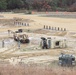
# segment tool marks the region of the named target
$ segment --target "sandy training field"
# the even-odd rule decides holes
[[[53,17],[49,16],[51,17],[40,17],[40,15],[28,15],[20,14],[16,14],[12,13],[14,14],[8,13],[10,14],[6,13],[3,13],[5,14],[1,13],[0,15],[4,17],[1,17],[1,19],[11,19],[17,17],[15,18],[20,18],[25,19],[32,20],[32,22],[29,22],[30,26],[29,28],[27,27],[11,27],[12,30],[19,28],[33,29],[37,29],[41,28],[39,29],[43,28],[44,25],[51,26],[51,27],[55,27],[66,28],[68,30],[72,31],[76,31],[76,18],[66,18]],[[0,31],[4,31],[10,29],[9,27],[5,28],[1,28]],[[50,15],[50,14],[51,13],[47,14]],[[55,12],[54,14],[56,14]],[[76,17],[76,15],[74,16]],[[42,14],[41,13],[41,15],[42,15]],[[64,16],[64,15],[63,14],[63,16]],[[9,21],[10,23],[10,20]],[[8,24],[8,23],[7,22],[7,24]]]
[[[63,68],[59,67],[57,63],[58,63],[58,58],[61,53],[63,53],[74,54],[76,58],[76,12],[72,13],[73,12],[51,12],[47,13],[40,13],[30,14],[32,15],[27,14],[27,15],[23,13],[0,13],[0,64],[1,62],[0,67],[1,67],[0,70],[1,74],[5,75],[4,74],[7,72],[7,75],[9,74],[13,75],[12,74],[13,71],[15,74],[16,75],[16,73],[14,69],[15,68],[19,73],[19,69],[24,71],[20,71],[21,74],[19,75],[23,75],[25,74],[29,75],[29,73],[34,73],[31,75],[40,75],[38,74],[35,74],[35,72],[38,73],[38,71],[40,71],[40,74],[41,75],[43,74],[42,72],[44,72],[45,70],[45,74],[43,75],[51,75],[49,74],[56,75],[69,75],[67,74],[74,75],[75,75],[75,67],[73,70],[69,68],[67,71]],[[44,49],[44,50],[40,48],[39,44],[41,40],[38,38],[45,37],[46,37],[49,36],[62,39],[66,39],[67,41],[67,48],[63,48],[59,49],[60,48],[54,49]],[[23,33],[21,34],[26,34],[28,35],[30,40],[31,40],[31,43],[26,45],[27,44],[21,44],[19,49],[18,47],[18,44],[15,40],[14,42],[13,33],[19,29],[23,29]],[[27,67],[28,69],[26,70],[26,68],[21,66],[24,66],[24,64],[29,65],[33,64],[34,65],[36,66],[37,71],[32,71],[36,69],[33,68],[33,65],[31,68]],[[3,39],[5,42],[5,47],[2,48],[2,43]],[[8,69],[10,70],[6,71],[5,70],[4,68],[7,68],[8,65],[9,66]],[[13,67],[9,65],[17,65],[17,67]],[[11,30],[11,32],[9,35],[8,30]],[[7,66],[5,67],[5,66],[2,67],[1,64]],[[44,65],[41,68],[41,69],[40,68],[40,65]],[[55,64],[51,64],[53,61],[54,63]],[[5,72],[3,73],[2,68]],[[39,65],[39,67],[38,67],[35,65]],[[45,69],[43,69],[45,64]],[[55,69],[56,67],[58,68],[57,70]],[[29,72],[25,72],[25,70],[28,71]],[[39,70],[43,70],[42,71],[41,73],[41,71]],[[57,62],[54,62],[55,60]],[[20,69],[17,68],[20,67]],[[27,70],[31,69],[30,70],[30,71]],[[9,71],[11,71],[12,72],[8,72]],[[66,73],[63,72],[66,71]],[[55,68],[52,67],[54,66]],[[58,72],[61,71],[60,73]],[[71,73],[72,73],[74,74],[70,74]],[[50,65],[50,69],[49,67]]]

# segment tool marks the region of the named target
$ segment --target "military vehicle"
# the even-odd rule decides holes
[[[75,64],[75,56],[70,54],[65,54],[61,53],[61,55],[59,57],[59,65],[64,66],[74,66]]]
[[[22,29],[18,29],[18,32],[21,33],[24,31]]]
[[[18,34],[20,35],[14,34],[14,39],[15,41],[19,41],[24,44],[25,43],[29,43],[30,41],[28,37],[28,35],[24,34]]]

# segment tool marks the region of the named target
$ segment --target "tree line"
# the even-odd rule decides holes
[[[29,10],[35,10],[39,11],[46,10],[44,11],[53,10],[63,10],[63,11],[68,9],[72,4],[76,2],[76,0],[42,0],[38,1],[40,0],[35,0],[31,1],[31,0],[30,1],[26,0],[0,0],[0,11],[5,10],[3,11],[7,10],[20,9],[24,9],[22,8]]]

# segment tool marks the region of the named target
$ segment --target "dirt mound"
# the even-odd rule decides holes
[[[8,27],[6,26],[10,27],[15,26],[14,23],[14,21],[21,22],[23,23],[24,22],[28,23],[33,22],[35,21],[28,19],[16,18],[12,18],[14,19],[0,19],[0,26],[3,27],[5,26]]]
[[[65,36],[67,33],[67,31],[54,31],[50,30],[38,29],[39,30],[35,30],[34,33],[40,34],[44,34],[56,36]]]
[[[14,17],[13,20],[16,21],[27,22],[34,22],[34,21],[29,19],[25,19],[17,17]]]
[[[47,30],[37,29],[39,30],[35,30],[34,33],[42,34],[46,34],[51,31]]]

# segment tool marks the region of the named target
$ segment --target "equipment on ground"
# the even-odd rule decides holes
[[[28,35],[24,34],[18,34],[20,35],[14,34],[14,40],[16,41],[20,41],[20,43],[29,43],[30,41],[28,37]]]
[[[22,33],[24,31],[22,29],[17,29],[19,30],[14,32],[16,33]]]
[[[61,53],[61,55],[59,57],[59,64],[62,66],[74,66],[75,64],[75,56],[69,54],[65,54]]]
[[[48,49],[47,40],[47,39],[43,37],[41,38],[42,40],[42,49]]]
[[[44,48],[48,49],[52,49],[61,48],[66,48],[67,47],[67,43],[66,39],[53,37],[54,38],[50,37],[41,37],[41,45],[42,49],[46,49]]]
[[[18,32],[22,33],[24,31],[22,29],[18,29]]]

